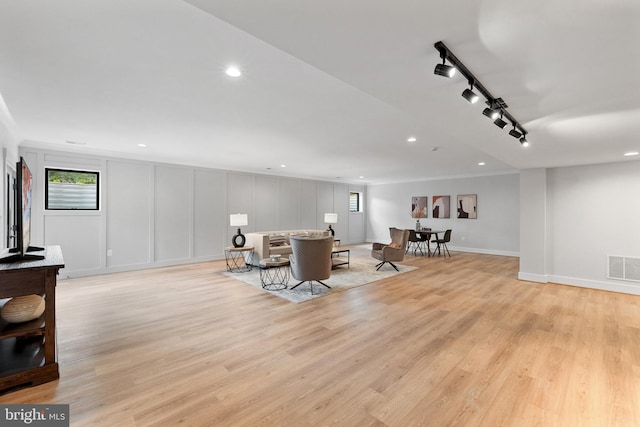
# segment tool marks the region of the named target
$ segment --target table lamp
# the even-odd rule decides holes
[[[329,224],[328,229],[333,237],[334,235],[335,237],[335,232],[332,228],[331,224],[336,224],[338,219],[338,217],[337,213],[325,213],[324,216],[324,222],[328,224]]]
[[[230,226],[238,226],[237,233],[232,239],[233,246],[237,248],[240,247],[244,247],[245,241],[246,241],[245,237],[241,232],[240,227],[248,225],[248,214],[243,214],[237,213],[239,214],[230,214]]]

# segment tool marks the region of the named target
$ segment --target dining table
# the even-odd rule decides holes
[[[429,258],[431,255],[430,246],[431,236],[434,235],[436,240],[439,239],[439,234],[446,232],[443,230],[435,230],[423,228],[418,231],[416,229],[416,233],[419,239],[426,242],[427,250],[427,254]]]

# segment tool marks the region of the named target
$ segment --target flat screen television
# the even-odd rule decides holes
[[[31,253],[45,250],[43,248],[30,246],[31,217],[32,197],[32,174],[23,157],[21,157],[16,167],[15,203],[15,207],[14,211],[16,231],[15,247],[9,249],[8,253],[0,259],[0,262],[5,263],[26,260],[37,260],[44,259],[44,254]]]

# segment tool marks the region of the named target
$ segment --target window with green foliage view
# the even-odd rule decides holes
[[[97,172],[46,168],[45,209],[50,210],[99,210],[99,173]]]

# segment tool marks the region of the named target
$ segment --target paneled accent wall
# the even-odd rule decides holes
[[[152,246],[152,190],[153,186],[151,180],[153,170],[152,165],[119,161],[109,161],[108,166],[108,171],[106,179],[102,179],[102,201],[107,203],[101,211],[106,213],[106,248],[116,248],[106,260],[106,267],[144,266],[150,264],[153,258]],[[64,256],[68,259],[65,249]]]
[[[193,200],[194,210],[194,219],[192,232],[194,237],[194,256],[196,259],[208,256],[219,252],[219,248],[218,243],[224,240],[225,237],[224,228],[219,225],[225,223],[226,215],[225,204],[219,202],[225,199],[225,175],[223,172],[211,170],[197,169],[194,172],[194,196]]]
[[[237,230],[229,225],[229,213],[248,213],[249,222],[242,232],[288,229],[325,229],[324,212],[339,213],[339,223],[335,225],[336,235],[345,243],[365,242],[364,220],[351,221],[348,204],[349,184],[338,183],[210,169],[21,147],[21,151],[35,176],[32,219],[32,240],[34,245],[60,245],[64,252],[66,268],[60,272],[62,278],[196,262],[224,258],[224,250]],[[100,171],[100,211],[44,211],[44,167],[52,167]]]
[[[300,228],[314,228],[318,223],[318,219],[317,215],[318,209],[318,204],[319,184],[311,181],[299,181],[299,196],[300,204],[299,208],[300,218]]]
[[[193,185],[194,169],[182,167],[155,166],[154,195],[154,257],[156,261],[186,260],[192,257],[192,245],[193,197]]]

